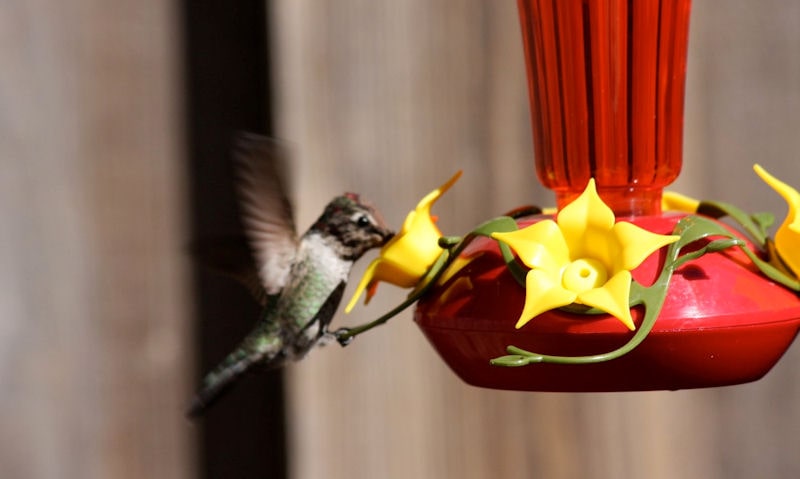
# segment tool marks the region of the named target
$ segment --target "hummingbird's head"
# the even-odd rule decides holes
[[[347,193],[333,199],[326,207],[323,213],[311,229],[329,237],[332,241],[340,257],[353,261],[359,258],[370,249],[382,246],[394,236],[394,232],[387,227],[379,212],[370,204],[362,200],[357,194]]]

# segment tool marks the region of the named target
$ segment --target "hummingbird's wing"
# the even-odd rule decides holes
[[[269,298],[262,283],[250,245],[245,237],[237,235],[196,240],[190,244],[190,251],[193,257],[206,267],[216,272],[232,278],[240,282],[252,295],[263,308],[268,305]]]
[[[298,246],[298,239],[294,222],[293,210],[287,196],[284,174],[288,154],[286,148],[275,140],[255,134],[245,133],[239,135],[235,144],[234,155],[236,166],[236,188],[239,198],[246,236],[254,254],[260,279],[267,294],[277,294],[285,286]]]

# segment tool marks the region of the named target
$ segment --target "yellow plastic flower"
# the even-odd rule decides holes
[[[775,235],[775,246],[781,259],[796,277],[800,277],[800,219],[797,214],[800,204],[800,193],[793,188],[774,177],[756,163],[754,167],[755,172],[787,202],[788,208],[787,216]]]
[[[596,191],[594,180],[590,180],[584,192],[558,214],[556,221],[544,220],[510,233],[493,233],[492,237],[509,245],[530,269],[526,277],[526,298],[524,308],[515,327],[520,328],[537,315],[549,310],[576,303],[599,309],[617,317],[630,331],[635,329],[629,306],[631,272],[656,250],[679,239],[679,237],[652,233],[627,222],[616,222],[612,210],[601,200]]]
[[[696,213],[700,205],[700,201],[685,195],[668,191],[663,193],[662,198],[662,211],[675,211],[687,213]]]
[[[431,267],[443,250],[437,245],[441,234],[430,213],[433,203],[461,177],[460,170],[445,183],[424,197],[407,216],[399,233],[392,238],[381,250],[378,257],[367,268],[353,296],[344,311],[349,313],[357,302],[363,291],[367,290],[365,305],[375,293],[379,281],[391,283],[404,288],[414,287]]]

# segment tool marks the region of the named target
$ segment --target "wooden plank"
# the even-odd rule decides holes
[[[189,354],[185,264],[182,250],[185,243],[178,54],[175,2],[116,2],[113,6],[86,0],[75,2],[4,2],[0,8],[0,243],[0,382],[5,392],[0,399],[0,476],[93,478],[192,477],[190,431],[180,413],[188,391]]]

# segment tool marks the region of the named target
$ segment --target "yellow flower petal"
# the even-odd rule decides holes
[[[411,287],[424,275],[442,251],[437,243],[442,234],[427,214],[414,214],[414,219],[408,229],[404,229],[384,246],[379,253],[379,257],[386,268],[379,272],[380,279],[404,288]],[[416,212],[410,212],[410,216]]]
[[[519,329],[532,319],[542,313],[546,311],[568,305],[574,302],[577,297],[576,293],[564,289],[560,284],[559,278],[551,275],[541,270],[533,269],[526,275],[526,295],[525,304],[522,312],[515,327]]]
[[[569,261],[569,251],[563,235],[557,224],[551,220],[544,220],[516,231],[504,233],[492,233],[492,237],[505,243],[516,252],[522,262],[531,268],[542,268],[548,270],[558,269],[565,263]]]
[[[388,282],[404,288],[414,287],[427,272],[442,252],[438,244],[441,233],[430,214],[431,207],[461,176],[460,170],[445,183],[425,196],[406,217],[400,232],[393,237],[381,250],[378,258],[373,261],[366,271],[344,312],[350,312],[365,289],[369,288],[365,303],[371,298],[379,281]]]
[[[547,215],[554,216],[557,214],[558,210],[556,207],[543,207],[541,212],[543,215]]]
[[[631,280],[631,273],[628,271],[620,271],[604,284],[602,287],[593,289],[579,294],[577,298],[577,302],[602,310],[614,316],[618,319],[631,331],[635,330],[635,326],[630,312],[629,299]]]
[[[377,268],[381,258],[375,258],[370,264],[361,279],[353,295],[345,308],[345,313],[349,313],[353,308],[361,295],[367,287],[373,280]],[[365,303],[369,301],[369,296],[365,302]]]
[[[796,276],[800,278],[800,218],[796,215],[800,207],[800,193],[790,186],[771,175],[759,165],[754,165],[755,172],[771,187],[784,198],[788,206],[788,214],[775,235],[775,246],[782,260]]]
[[[612,265],[612,274],[622,270],[632,270],[639,266],[646,258],[662,247],[679,240],[681,236],[673,235],[662,235],[651,232],[627,222],[617,222],[612,229],[613,241],[613,251],[611,251]]]
[[[675,211],[687,213],[696,213],[701,202],[691,197],[677,193],[668,191],[663,193],[662,198],[662,211]]]
[[[583,193],[558,213],[557,222],[565,238],[572,260],[589,256],[604,263],[607,268],[611,268],[607,237],[615,221],[614,213],[602,200],[597,193],[594,180],[591,179]]]
[[[430,216],[430,210],[433,204],[461,177],[463,171],[457,171],[450,179],[435,190],[431,192],[420,201],[415,209],[418,213],[422,213]]]

